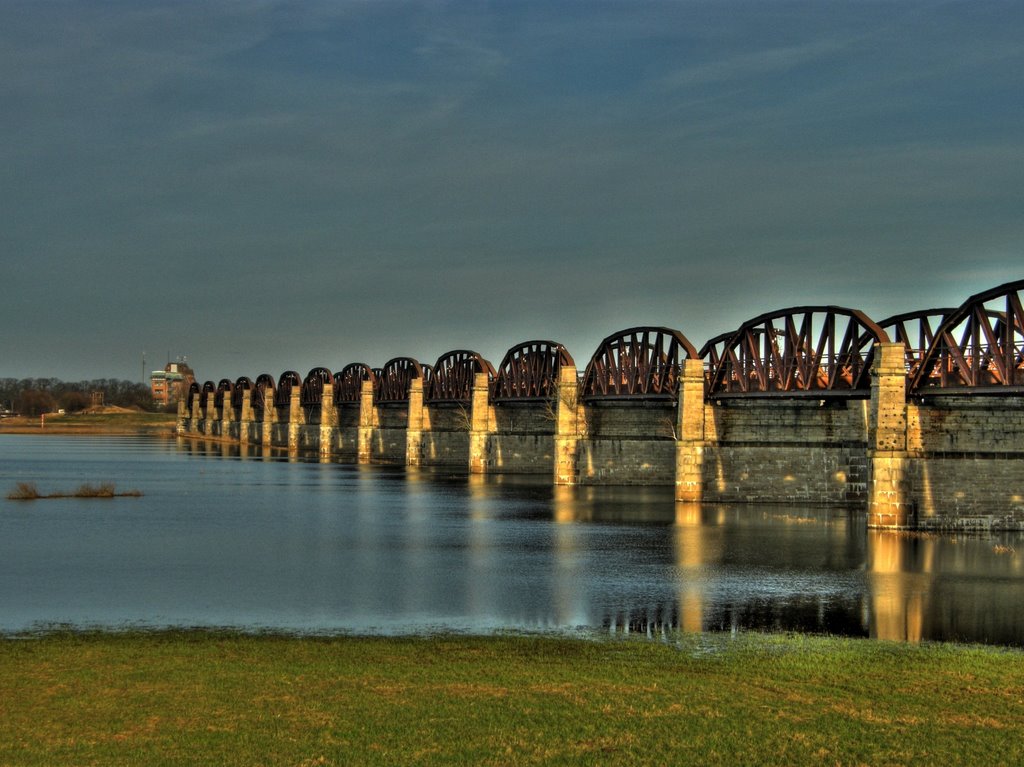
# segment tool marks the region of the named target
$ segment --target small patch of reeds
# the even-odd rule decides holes
[[[118,492],[113,483],[101,483],[97,485],[85,483],[72,492],[61,492],[44,494],[40,492],[34,483],[26,482],[21,482],[6,496],[10,500],[28,500],[66,498],[103,498],[126,497],[142,497],[142,492],[138,490],[133,490]]]
[[[14,489],[6,496],[10,500],[34,500],[42,497],[34,483],[26,482],[19,482]]]

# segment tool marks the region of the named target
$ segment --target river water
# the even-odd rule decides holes
[[[1024,536],[905,535],[867,531],[862,513],[797,506],[687,505],[674,503],[670,488],[555,488],[541,478],[488,478],[383,466],[359,466],[275,456],[240,455],[238,447],[184,439],[3,435],[0,441],[0,632],[21,632],[66,625],[78,628],[208,626],[324,633],[488,632],[506,630],[641,632],[658,636],[671,631],[787,630],[903,640],[952,640],[1024,646]],[[32,482],[44,493],[72,490],[85,483],[115,482],[119,490],[139,489],[142,498],[11,501],[5,496],[19,482]]]

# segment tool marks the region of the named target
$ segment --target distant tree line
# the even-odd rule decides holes
[[[20,415],[33,416],[62,409],[69,413],[80,411],[90,407],[92,391],[103,391],[103,404],[124,407],[136,407],[146,410],[154,410],[150,388],[143,384],[119,379],[99,379],[75,382],[66,382],[53,378],[42,379],[38,378],[22,379],[0,378],[0,405]]]

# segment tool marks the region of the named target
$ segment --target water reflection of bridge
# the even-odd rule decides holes
[[[642,520],[672,527],[672,562],[678,575],[676,601],[624,606],[603,616],[603,625],[610,630],[654,634],[681,629],[688,632],[744,630],[799,631],[903,641],[952,640],[1020,644],[1024,641],[1024,607],[1018,595],[1024,564],[1009,545],[978,537],[865,530],[863,516],[819,508],[777,506],[759,509],[720,505],[658,503],[639,499]],[[560,523],[637,521],[623,509],[623,498],[599,489],[556,488],[555,515]],[[715,581],[716,569],[739,558],[749,563],[749,572],[736,576],[746,584],[729,588],[734,597],[725,604],[713,592],[722,585]],[[821,569],[843,571],[849,574],[847,590],[821,590],[805,575]],[[791,571],[779,572],[780,550],[789,552],[780,559],[800,563]],[[1001,549],[1005,554],[993,557],[993,549]]]
[[[864,515],[851,510],[809,506],[677,503],[670,489],[653,487],[551,486],[528,476],[481,476],[440,469],[351,466],[366,482],[385,473],[394,490],[404,494],[400,527],[404,553],[418,569],[430,558],[424,540],[430,537],[429,509],[423,507],[424,491],[436,487],[466,497],[468,572],[452,571],[450,588],[464,594],[470,611],[484,611],[503,600],[501,579],[472,577],[492,570],[493,551],[504,542],[495,538],[495,519],[504,515],[516,524],[545,526],[546,549],[530,555],[548,563],[543,588],[558,626],[603,625],[609,630],[646,633],[747,630],[802,631],[897,640],[944,639],[1024,645],[1024,605],[1018,596],[1024,573],[1024,541],[1018,533],[982,537],[866,530]],[[182,448],[198,455],[262,461],[304,460],[284,452],[203,439],[181,439]],[[438,587],[412,579],[403,598],[415,603]],[[579,584],[596,582],[599,589],[588,593]]]

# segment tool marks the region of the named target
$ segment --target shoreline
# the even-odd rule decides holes
[[[794,650],[814,649],[814,645],[873,645],[887,648],[887,652],[913,652],[943,649],[955,652],[977,652],[1018,655],[1017,661],[1024,661],[1024,646],[953,640],[898,640],[860,635],[827,634],[792,630],[754,629],[688,631],[677,627],[660,631],[657,635],[581,626],[561,629],[499,628],[479,631],[441,628],[434,630],[418,630],[386,632],[341,629],[323,630],[256,626],[252,628],[236,625],[188,625],[127,623],[123,625],[75,624],[54,622],[16,630],[0,629],[0,643],[15,641],[46,641],[59,639],[144,641],[151,640],[217,641],[226,639],[244,641],[339,643],[354,641],[380,642],[507,641],[543,641],[592,644],[633,644],[691,649],[700,647],[699,653],[721,651],[729,647],[771,647],[777,649],[791,645]]]
[[[45,421],[39,417],[13,417],[0,419],[0,434],[37,435],[112,435],[141,434],[161,436],[175,436],[177,419],[176,414],[141,412],[111,412],[66,415],[46,414]]]

